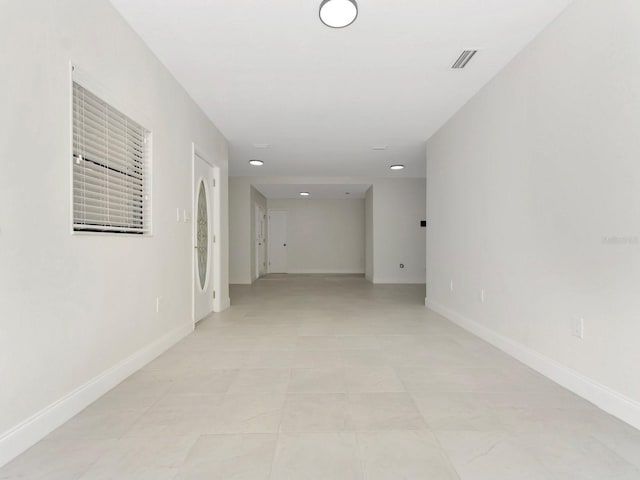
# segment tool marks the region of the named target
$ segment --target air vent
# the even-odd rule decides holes
[[[465,68],[470,61],[476,54],[479,50],[465,50],[456,61],[453,65],[451,69],[461,69]]]

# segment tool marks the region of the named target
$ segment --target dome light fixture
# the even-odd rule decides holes
[[[319,15],[322,22],[328,27],[337,29],[344,28],[354,23],[358,16],[358,6],[356,0],[322,0],[319,10]]]
[[[300,192],[299,195],[302,196],[306,197],[310,196],[310,193],[308,192]]]
[[[249,161],[249,164],[253,166],[263,166],[264,164],[265,163],[261,160],[254,159]]]
[[[392,170],[401,170],[405,168],[405,166],[403,165],[393,165],[389,168]]]

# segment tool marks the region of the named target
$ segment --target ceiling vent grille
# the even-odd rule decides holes
[[[465,50],[456,61],[453,65],[451,69],[461,69],[465,68],[472,58],[477,54],[478,50]]]

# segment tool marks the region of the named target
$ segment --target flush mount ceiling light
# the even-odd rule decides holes
[[[302,196],[310,196],[310,193],[308,192],[300,192],[299,195]]]
[[[249,161],[249,164],[253,166],[263,166],[264,164],[264,162],[260,160],[254,159]]]
[[[405,168],[404,165],[393,165],[389,168],[392,170],[401,170]]]
[[[358,15],[358,8],[356,0],[323,0],[320,5],[319,14],[321,21],[327,26],[333,28],[343,28],[352,24],[356,19]]]

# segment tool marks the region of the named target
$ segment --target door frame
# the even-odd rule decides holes
[[[272,213],[284,213],[287,217],[287,228],[288,226],[288,211],[284,209],[268,209],[267,213],[268,217],[267,226],[267,241],[268,247],[266,250],[266,260],[267,264],[265,270],[266,273],[271,273],[271,254],[270,249],[272,244],[271,239],[271,234],[272,222],[270,221],[270,217]],[[286,270],[288,271],[288,249],[287,252],[287,266]],[[288,237],[287,239],[287,245],[289,242]]]
[[[220,291],[222,275],[221,254],[221,200],[220,167],[212,160],[213,156],[203,150],[192,141],[191,170],[191,213],[190,218],[183,217],[183,220],[191,225],[191,243],[190,247],[191,271],[191,314],[194,327],[197,322],[195,308],[196,284],[195,280],[196,270],[195,260],[193,254],[193,248],[196,242],[195,230],[196,212],[196,191],[195,164],[198,158],[210,166],[213,170],[213,178],[216,186],[208,185],[207,189],[213,202],[213,209],[209,208],[213,220],[210,224],[210,233],[215,239],[211,253],[211,258],[213,262],[213,267],[209,272],[209,281],[213,282],[216,295],[213,301],[214,312],[222,312],[222,299]]]
[[[263,249],[264,255],[264,262],[266,263],[267,259],[266,242],[268,233],[266,231],[266,213],[262,206],[259,203],[255,202],[254,215],[254,228],[255,232],[254,239],[255,251],[254,249],[255,261],[255,273],[256,279],[260,278],[260,250]],[[261,247],[258,243],[258,232],[257,228],[258,224],[258,220],[262,216],[261,222],[263,227],[262,243]],[[263,266],[263,274],[267,272],[265,263]]]

